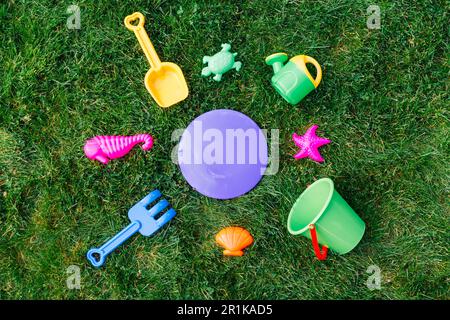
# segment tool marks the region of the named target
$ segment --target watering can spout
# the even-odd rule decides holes
[[[265,61],[267,65],[271,65],[273,68],[274,74],[277,74],[281,69],[284,65],[284,64],[288,59],[288,58],[287,54],[283,53],[276,53],[269,56],[265,59]]]

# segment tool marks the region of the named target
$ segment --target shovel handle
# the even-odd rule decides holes
[[[316,257],[321,261],[325,260],[327,256],[328,247],[325,244],[322,248],[322,251],[320,248],[317,237],[316,229],[314,224],[311,224],[309,227],[313,246]]]
[[[134,32],[138,40],[140,45],[146,56],[151,68],[159,69],[161,62],[154,48],[144,27],[145,19],[142,13],[136,12],[132,14],[125,17],[124,21],[126,28]],[[136,26],[132,23],[137,21]]]

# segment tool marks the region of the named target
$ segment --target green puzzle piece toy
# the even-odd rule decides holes
[[[238,53],[230,53],[231,45],[226,43],[221,45],[222,49],[221,51],[212,56],[203,56],[203,64],[207,63],[209,66],[202,68],[202,76],[208,76],[212,74],[212,73],[216,75],[212,78],[216,81],[221,81],[222,75],[233,68],[239,71],[242,65],[242,63],[238,61],[235,62],[235,57]]]

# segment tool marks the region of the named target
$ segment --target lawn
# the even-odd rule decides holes
[[[0,299],[449,299],[449,226],[448,181],[449,177],[448,12],[445,1],[408,0],[396,1],[325,0],[311,1],[95,1],[5,0],[0,5],[0,237]],[[239,110],[254,119],[262,129],[280,129],[280,164],[278,174],[264,177],[256,188],[241,198],[225,201],[210,199],[193,190],[169,157],[177,142],[171,140],[172,131],[185,127],[201,113],[220,108]],[[341,256],[331,252],[325,262],[316,259],[309,239],[288,234],[286,223],[290,207],[307,185],[322,177],[332,178],[338,191],[368,225],[363,240],[351,253]],[[161,58],[181,66],[190,89],[189,98],[171,108],[159,109],[142,83],[149,66],[133,33],[126,29],[122,19],[136,10],[146,15],[146,28]],[[104,242],[127,224],[127,210],[155,187],[160,189],[178,213],[172,222],[151,238],[136,236],[108,258],[102,269],[91,268],[85,257],[87,250]],[[265,56],[281,50],[291,56],[304,53],[317,59],[323,68],[323,82],[297,106],[288,105],[270,85],[272,69],[264,63]],[[136,147],[130,154],[105,166],[87,159],[82,152],[85,140],[96,135],[118,134],[129,135],[146,131],[155,137],[155,146],[146,154]],[[224,258],[213,237],[221,228],[230,225],[244,225],[256,239],[242,258]],[[243,69],[225,74],[220,83],[200,76],[203,56],[215,54],[223,42],[230,42]],[[307,159],[295,160],[292,156],[298,151],[291,139],[292,132],[303,133],[311,124],[319,124],[319,134],[334,141],[320,150],[326,161],[322,165]],[[72,31],[66,27],[68,5],[78,4],[81,15],[81,29]],[[373,3],[381,7],[381,29],[367,29],[367,7]],[[67,288],[68,266],[77,265],[81,273],[81,290]],[[370,265],[377,265],[381,272],[381,289],[371,290],[366,285]]]

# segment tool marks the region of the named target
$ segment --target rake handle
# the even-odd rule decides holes
[[[123,229],[109,240],[103,245],[99,248],[92,248],[87,254],[88,259],[92,264],[93,266],[98,267],[103,265],[107,256],[132,236],[140,230],[141,224],[137,221],[132,221],[128,226]]]

